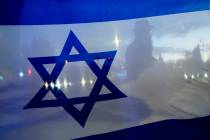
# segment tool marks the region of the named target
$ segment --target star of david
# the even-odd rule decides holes
[[[126,97],[128,97],[120,91],[107,77],[109,71],[112,63],[116,54],[116,51],[101,52],[95,53],[89,53],[71,30],[66,41],[63,49],[60,56],[39,57],[32,58],[28,58],[30,62],[39,74],[43,81],[48,83],[53,82],[55,83],[65,64],[65,62],[70,62],[85,61],[86,63],[96,76],[97,78],[93,88],[89,96],[82,97],[68,98],[65,95],[62,90],[56,87],[52,88],[53,87],[46,88],[44,84],[43,85],[38,92],[24,108],[25,109],[32,108],[55,107],[62,106],[64,110],[70,114],[83,128],[93,107],[96,102]],[[45,70],[44,64],[55,64],[55,66],[50,75],[46,69]],[[56,97],[56,100],[43,100],[43,99],[49,91]],[[106,59],[101,69],[94,60],[97,59]],[[104,94],[100,94],[102,86],[106,86],[110,91],[111,93]],[[79,111],[74,105],[80,104],[84,104],[83,108]],[[73,47],[78,51],[78,54],[70,54]]]

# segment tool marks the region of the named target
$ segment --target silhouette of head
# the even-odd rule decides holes
[[[149,23],[146,19],[142,19],[144,20],[137,21],[135,24],[134,31],[135,41],[140,42],[151,42],[151,32],[150,34],[151,30],[151,27]]]

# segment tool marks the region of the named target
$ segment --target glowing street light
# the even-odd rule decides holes
[[[44,87],[45,85],[45,89],[48,89],[49,85],[48,82],[45,82]]]
[[[185,72],[184,77],[186,81],[188,78],[188,76]]]
[[[82,77],[81,82],[82,86],[85,86],[86,82],[84,78],[85,77]]]
[[[194,79],[196,77],[193,75],[191,75],[191,79]]]
[[[56,86],[59,90],[61,88],[61,84],[59,80],[58,81],[57,79],[55,87]]]
[[[206,72],[204,75],[205,78],[208,78],[208,74]]]
[[[73,83],[69,82],[69,86],[73,85],[71,84]]]
[[[21,79],[24,75],[24,73],[23,72],[19,72],[19,76]]]
[[[52,81],[50,84],[50,85],[53,90],[55,86],[55,85]]]
[[[92,78],[91,80],[90,78],[90,84],[94,83],[93,82]]]
[[[67,88],[68,84],[66,80],[66,78],[63,83],[64,84],[64,88]]]
[[[120,41],[118,35],[116,33],[114,41],[115,42],[116,50],[117,48],[118,50]]]
[[[27,72],[29,77],[30,76],[32,75],[32,69],[30,67]]]

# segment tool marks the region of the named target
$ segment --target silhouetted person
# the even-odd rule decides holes
[[[141,73],[154,62],[155,59],[153,58],[152,53],[153,48],[152,44],[151,35],[150,30],[151,32],[151,27],[148,22],[147,20],[141,20],[135,24],[134,32],[135,38],[131,45],[127,48],[126,55],[126,60],[127,78],[130,80],[136,80]]]

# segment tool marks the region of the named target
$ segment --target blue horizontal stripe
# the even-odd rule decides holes
[[[205,116],[207,117],[195,118],[196,119],[169,120],[161,121],[149,124],[147,124],[140,126],[133,127],[117,131],[111,132],[108,133],[95,135],[87,137],[75,139],[76,140],[210,140],[210,116]]]
[[[82,23],[95,22],[110,21],[128,19],[138,18],[171,14],[188,12],[204,10],[210,10],[210,0],[99,0],[62,0],[21,0],[23,1],[14,0],[0,1],[0,25],[25,25],[48,24],[61,24]]]

